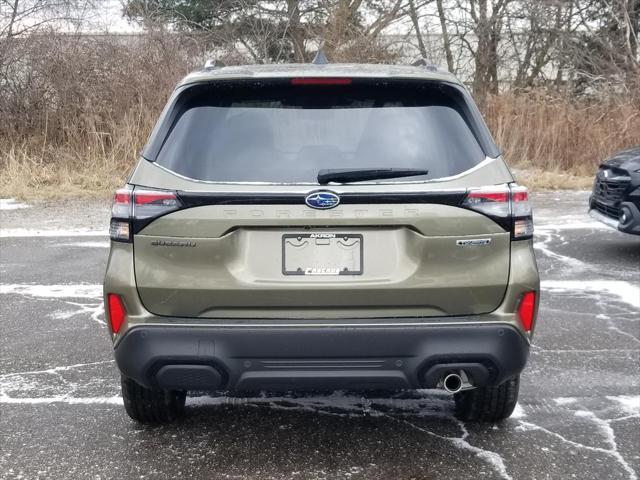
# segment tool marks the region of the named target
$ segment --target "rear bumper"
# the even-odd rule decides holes
[[[392,326],[362,325],[319,327],[309,325],[266,327],[245,324],[237,326],[181,326],[139,325],[128,330],[115,347],[115,360],[122,373],[144,386],[170,389],[244,392],[293,390],[302,391],[347,389],[354,390],[424,388],[434,388],[444,374],[451,370],[465,370],[474,386],[497,385],[520,373],[525,366],[529,352],[529,342],[519,330],[506,323],[478,324],[461,322],[454,325],[417,324]]]

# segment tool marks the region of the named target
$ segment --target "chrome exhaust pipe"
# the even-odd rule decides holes
[[[462,390],[463,386],[463,379],[459,374],[455,373],[451,373],[444,377],[443,382],[443,387],[447,392],[452,393],[457,393]]]

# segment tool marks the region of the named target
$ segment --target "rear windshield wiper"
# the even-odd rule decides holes
[[[363,168],[361,169],[323,169],[318,172],[317,179],[319,184],[326,184],[330,182],[344,183],[355,182],[370,180],[374,180],[427,175],[429,170],[409,168]]]

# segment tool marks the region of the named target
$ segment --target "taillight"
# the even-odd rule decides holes
[[[180,202],[174,192],[164,191],[134,189],[134,196],[133,216],[138,220],[153,218],[160,216],[180,208]]]
[[[130,221],[132,210],[132,190],[128,188],[116,190],[113,200],[110,227],[110,238],[115,241],[128,242],[131,240],[131,226]]]
[[[471,190],[467,195],[463,203],[463,206],[491,217],[508,218],[510,214],[510,192],[508,187],[500,189],[483,189]]]
[[[530,332],[533,326],[535,310],[536,295],[536,291],[530,291],[525,293],[524,293],[520,300],[517,312],[521,323],[525,331]]]
[[[115,193],[112,208],[112,215],[110,227],[110,236],[112,240],[123,242],[131,242],[133,234],[140,230],[154,219],[171,212],[180,209],[182,205],[175,192],[159,190],[132,188],[119,190]]]
[[[528,191],[525,187],[515,185],[511,187],[512,203],[512,212],[513,222],[512,237],[516,240],[533,238],[534,228],[532,214],[532,206],[529,200]]]
[[[124,305],[120,296],[115,294],[109,293],[107,296],[108,312],[108,316],[112,332],[118,334],[123,324],[125,319],[126,311]]]
[[[532,208],[528,198],[528,192],[526,188],[518,185],[499,187],[490,187],[470,190],[462,204],[463,207],[479,212],[489,217],[505,229],[511,231],[513,240],[520,240],[532,238],[533,232]]]

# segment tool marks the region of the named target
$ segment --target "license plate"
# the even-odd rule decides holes
[[[284,275],[324,275],[328,276],[347,275],[361,275],[363,271],[363,238],[361,234],[319,233],[284,234],[282,238],[282,247],[283,261],[282,270]]]

